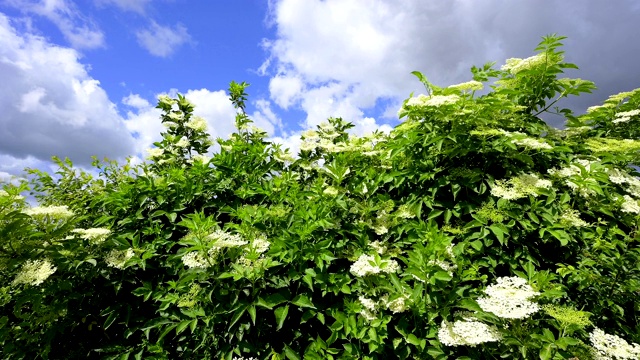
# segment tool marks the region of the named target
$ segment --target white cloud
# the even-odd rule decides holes
[[[347,121],[356,122],[364,119],[364,110],[370,109],[382,98],[389,106],[380,117],[395,116],[398,104],[413,91],[423,92],[424,88],[410,73],[415,70],[422,71],[434,84],[444,86],[470,80],[470,67],[492,61],[502,61],[509,57],[529,57],[543,35],[554,33],[568,36],[566,50],[570,61],[576,62],[584,70],[589,69],[593,77],[581,72],[582,77],[601,82],[608,88],[619,87],[606,92],[613,93],[634,88],[628,71],[638,74],[634,61],[640,51],[640,45],[631,38],[637,31],[638,6],[631,0],[624,0],[614,8],[596,0],[565,1],[533,0],[513,2],[501,0],[469,1],[461,0],[439,1],[410,0],[406,1],[370,0],[272,0],[270,4],[271,16],[269,20],[276,28],[276,37],[262,42],[269,53],[260,70],[262,74],[271,74],[270,99],[283,109],[298,108],[308,113],[303,127],[310,127],[329,116],[341,116]],[[578,14],[567,18],[566,13]],[[603,32],[602,28],[616,33]]]
[[[139,30],[136,34],[139,44],[150,53],[155,56],[162,57],[167,57],[171,55],[182,45],[191,41],[191,37],[188,33],[187,28],[180,24],[176,24],[176,26],[172,28],[168,26],[162,26],[153,21],[147,29]]]
[[[0,73],[2,77],[0,84],[0,107],[4,110],[0,120],[0,132],[2,136],[0,143],[0,154],[6,154],[18,159],[30,156],[46,162],[53,155],[70,158],[75,162],[90,163],[92,154],[99,157],[124,158],[133,148],[133,141],[115,107],[97,81],[88,74],[85,66],[79,62],[79,54],[73,49],[52,45],[41,37],[28,34],[19,35],[5,16],[0,14]]]
[[[46,18],[57,26],[67,41],[75,48],[96,48],[104,46],[104,34],[95,23],[81,13],[72,2],[64,0],[42,0],[38,1],[20,0],[6,0],[4,4],[15,8],[26,14],[35,14]]]
[[[140,14],[144,14],[146,6],[150,3],[151,0],[95,0],[96,4],[99,6],[113,5],[124,11],[128,11],[135,12]]]

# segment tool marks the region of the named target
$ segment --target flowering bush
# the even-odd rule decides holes
[[[499,71],[492,64],[472,68],[472,81],[443,88],[431,84],[422,74],[415,72],[427,93],[407,99],[398,113],[404,121],[388,135],[377,132],[360,138],[346,133],[353,125],[336,118],[303,133],[298,158],[265,140],[266,134],[253,126],[245,111],[247,83],[230,83],[230,98],[237,110],[236,131],[229,139],[216,139],[222,149],[211,158],[205,156],[211,144],[206,121],[192,115],[193,106],[185,97],[158,99],[166,132],[149,152],[150,163],[134,166],[94,160],[104,179],[96,180],[58,159],[60,179],[55,182],[48,174],[29,169],[42,206],[29,209],[18,193],[29,190],[28,184],[6,185],[0,194],[0,341],[4,358],[215,359],[474,359],[497,358],[588,359],[636,359],[640,353],[639,295],[640,281],[638,234],[640,183],[635,167],[640,159],[640,90],[617,94],[578,117],[568,109],[551,109],[562,98],[592,91],[593,82],[557,77],[576,65],[564,62],[559,36],[545,37],[530,59],[509,59]],[[538,116],[550,111],[567,117],[566,130],[552,129]],[[492,89],[486,95],[475,95],[486,86]]]

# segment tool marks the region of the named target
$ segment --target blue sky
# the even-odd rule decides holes
[[[421,92],[421,84],[409,73],[418,69],[436,84],[444,86],[470,80],[469,67],[496,60],[498,67],[509,57],[528,57],[543,35],[556,33],[570,37],[565,42],[568,59],[582,68],[567,75],[595,81],[599,89],[593,95],[564,103],[580,112],[611,94],[640,87],[640,68],[636,65],[640,50],[640,9],[636,0],[622,0],[612,3],[598,0],[482,0],[405,0],[233,0],[221,1],[151,0],[0,0],[0,117],[0,179],[20,175],[26,166],[54,172],[49,160],[52,155],[71,158],[76,166],[90,170],[91,154],[121,161],[129,155],[142,162],[147,148],[160,139],[161,125],[155,105],[157,95],[183,93],[196,105],[196,113],[208,120],[211,136],[225,138],[233,131],[233,110],[225,90],[231,80],[249,82],[249,113],[274,141],[296,149],[301,131],[315,126],[331,115],[355,123],[354,133],[363,134],[377,129],[387,131],[400,122],[394,117],[400,102],[413,91]]]

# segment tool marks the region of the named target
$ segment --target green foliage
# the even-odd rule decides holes
[[[592,91],[594,84],[585,80],[558,78],[566,70],[577,66],[564,62],[560,36],[547,36],[536,49],[539,54],[527,59],[510,59],[499,71],[490,64],[472,68],[473,81],[441,88],[414,71],[429,93],[407,99],[398,115],[405,120],[389,134],[376,133],[357,138],[346,133],[353,125],[335,117],[302,135],[301,154],[296,158],[265,140],[267,134],[254,126],[245,112],[248,84],[231,82],[229,91],[236,113],[236,132],[227,139],[216,139],[222,149],[211,158],[204,156],[211,144],[204,120],[193,116],[193,105],[182,96],[158,99],[166,130],[150,152],[150,163],[137,166],[95,162],[105,180],[95,180],[57,158],[59,181],[35,169],[33,184],[45,208],[29,209],[17,195],[29,187],[6,185],[0,199],[0,336],[3,358],[213,359],[377,359],[592,358],[594,347],[606,355],[600,331],[639,344],[640,247],[638,241],[640,182],[637,177],[640,90],[619,94],[577,117],[569,109],[554,109],[567,118],[567,130],[552,129],[539,118],[562,98]],[[492,90],[485,95],[475,96],[485,82]],[[629,355],[640,349],[627,346]]]

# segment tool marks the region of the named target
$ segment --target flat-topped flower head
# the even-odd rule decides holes
[[[81,234],[79,236],[84,239],[88,240],[95,244],[103,243],[111,232],[111,230],[104,228],[91,228],[89,229],[74,229],[70,232]]]
[[[350,268],[350,272],[359,277],[361,277],[373,274],[378,274],[382,272],[387,273],[397,272],[399,269],[399,264],[394,260],[381,260],[381,264],[376,264],[374,256],[363,254],[354,262]]]
[[[595,359],[612,359],[619,360],[624,359],[635,360],[640,359],[640,345],[634,343],[630,345],[627,341],[617,336],[608,334],[596,327],[590,334],[590,339],[593,349],[592,354]]]
[[[162,156],[164,154],[164,150],[161,148],[150,148],[146,150],[149,156],[149,158],[154,158]]]
[[[540,179],[536,174],[522,174],[507,181],[503,180],[497,180],[492,188],[491,193],[494,196],[509,200],[519,199],[531,195],[537,198],[539,189],[549,189],[552,185],[551,181],[544,179]]]
[[[12,282],[13,285],[26,284],[37,286],[41,284],[57,270],[56,269],[47,258],[43,260],[27,260],[23,265],[20,271]]]
[[[73,211],[69,210],[67,206],[41,206],[25,209],[22,212],[33,217],[42,218],[46,217],[59,220],[68,218],[74,216]]]
[[[185,126],[198,131],[206,131],[208,126],[206,121],[204,118],[197,116],[193,116],[185,125]]]
[[[444,346],[468,346],[475,347],[475,346],[483,343],[500,341],[502,337],[500,333],[496,327],[487,325],[478,321],[468,320],[459,320],[452,323],[443,321],[438,332],[438,339]]]
[[[496,284],[488,286],[484,292],[489,296],[476,300],[483,311],[490,312],[501,318],[514,319],[520,319],[525,318],[540,310],[539,304],[530,301],[531,298],[540,294],[540,293],[533,290],[526,280],[518,277],[501,277],[496,280]]]
[[[115,249],[110,251],[105,257],[105,261],[109,267],[113,267],[117,269],[123,269],[126,262],[134,256],[135,254],[132,248],[125,250],[119,250]]]
[[[483,85],[482,83],[478,81],[473,80],[471,81],[470,81],[458,84],[452,85],[447,88],[452,89],[454,89],[460,91],[464,91],[469,90],[473,91],[477,90],[481,90],[483,89]]]

